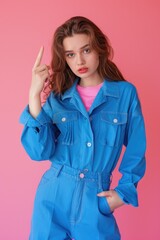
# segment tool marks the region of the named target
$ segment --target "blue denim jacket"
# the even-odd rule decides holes
[[[21,138],[22,143],[26,151],[29,155],[31,159],[39,161],[48,159],[52,162],[53,161],[67,165],[77,169],[87,169],[91,171],[98,172],[106,171],[112,173],[118,161],[123,145],[126,147],[119,169],[122,176],[115,189],[123,201],[134,206],[138,206],[137,187],[138,182],[144,175],[146,166],[145,161],[146,140],[145,131],[145,126],[140,103],[136,89],[134,85],[128,82],[122,81],[112,82],[106,79],[98,93],[89,111],[87,112],[79,94],[76,89],[78,77],[74,84],[62,95],[55,95],[51,93],[38,116],[35,120],[30,114],[27,105],[20,118],[20,122],[25,125]]]

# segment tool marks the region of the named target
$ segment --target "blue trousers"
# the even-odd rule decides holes
[[[91,172],[86,169],[81,171],[55,162],[53,162],[51,168],[44,173],[38,187],[35,198],[30,235],[29,239],[32,240],[89,240],[120,240],[120,235],[118,227],[112,212],[105,197],[98,197],[96,193],[103,191],[108,190],[110,185],[110,175],[107,173],[97,173]]]

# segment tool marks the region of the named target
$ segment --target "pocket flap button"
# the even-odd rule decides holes
[[[66,118],[64,116],[61,120],[63,121],[61,122],[65,122],[66,120]]]
[[[113,120],[114,123],[117,123],[118,121],[117,117],[116,119],[115,117]]]

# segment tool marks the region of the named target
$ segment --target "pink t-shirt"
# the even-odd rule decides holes
[[[83,103],[84,103],[84,107],[85,106],[87,111],[89,111],[90,108],[98,92],[103,84],[103,82],[95,86],[83,87],[79,85],[77,85],[77,90],[79,93]]]

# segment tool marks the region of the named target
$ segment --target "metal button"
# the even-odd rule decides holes
[[[80,178],[84,178],[85,177],[84,173],[80,173],[79,177],[80,175]]]
[[[118,119],[116,118],[112,120],[114,121],[112,122],[117,123],[118,121]]]
[[[63,121],[61,122],[65,122],[66,120],[66,118],[64,116],[61,120]]]
[[[87,145],[89,147],[93,146],[92,145],[91,142],[88,142]]]

